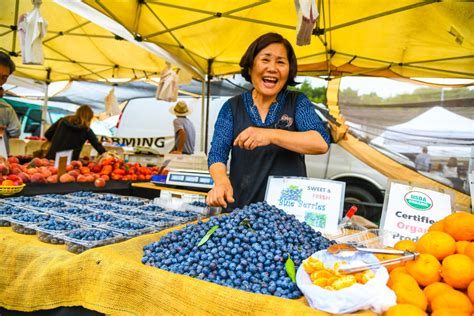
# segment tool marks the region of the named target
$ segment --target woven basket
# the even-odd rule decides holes
[[[16,186],[0,186],[0,195],[7,196],[12,195],[18,193],[23,190],[23,188],[27,185],[23,184],[22,185]]]

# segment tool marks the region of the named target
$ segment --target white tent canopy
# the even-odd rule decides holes
[[[472,120],[449,111],[440,106],[436,106],[407,122],[402,124],[396,125],[390,127],[378,137],[371,142],[394,151],[404,153],[417,153],[421,152],[421,147],[427,146],[430,154],[434,156],[445,157],[453,156],[462,157],[470,157],[471,148],[474,144],[474,120]]]

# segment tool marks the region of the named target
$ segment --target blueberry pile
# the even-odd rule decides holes
[[[207,203],[200,201],[194,201],[189,204],[190,205],[200,207],[208,207]]]
[[[140,207],[140,209],[149,212],[162,212],[166,211],[166,210],[158,205],[153,205],[149,204],[151,205],[145,205],[147,206]]]
[[[83,215],[87,215],[92,213],[93,212],[84,208],[76,207],[69,207],[67,208],[60,208],[55,210],[55,212],[63,214],[78,215],[78,216]]]
[[[32,206],[40,208],[57,208],[64,207],[67,205],[62,201],[56,201],[48,200],[45,200],[41,201],[33,201],[28,204],[31,206]]]
[[[96,213],[87,215],[80,217],[83,219],[87,222],[100,223],[109,222],[117,220],[118,218],[112,215],[105,213],[100,212]]]
[[[322,236],[320,232],[315,232],[309,225],[299,222],[295,217],[265,203],[261,202],[244,207],[242,210],[236,210],[230,215],[219,217],[213,217],[208,221],[186,226],[184,229],[171,232],[163,237],[157,242],[145,246],[142,263],[176,273],[183,274],[222,285],[251,292],[289,298],[296,298],[302,295],[294,282],[289,278],[285,267],[285,263],[290,255],[296,269],[303,260],[318,250],[326,249],[332,242]],[[198,247],[198,243],[214,225],[218,225],[218,229],[212,234],[206,243]]]

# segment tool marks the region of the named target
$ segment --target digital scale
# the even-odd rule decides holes
[[[173,169],[170,169],[167,176],[165,184],[170,185],[188,187],[202,188],[211,189],[213,186],[213,180],[208,171],[202,170]]]

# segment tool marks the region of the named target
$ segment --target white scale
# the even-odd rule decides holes
[[[187,187],[206,188],[211,189],[213,186],[213,180],[208,171],[202,170],[177,169],[176,169],[170,169],[167,176],[166,180],[166,184],[170,185]]]

